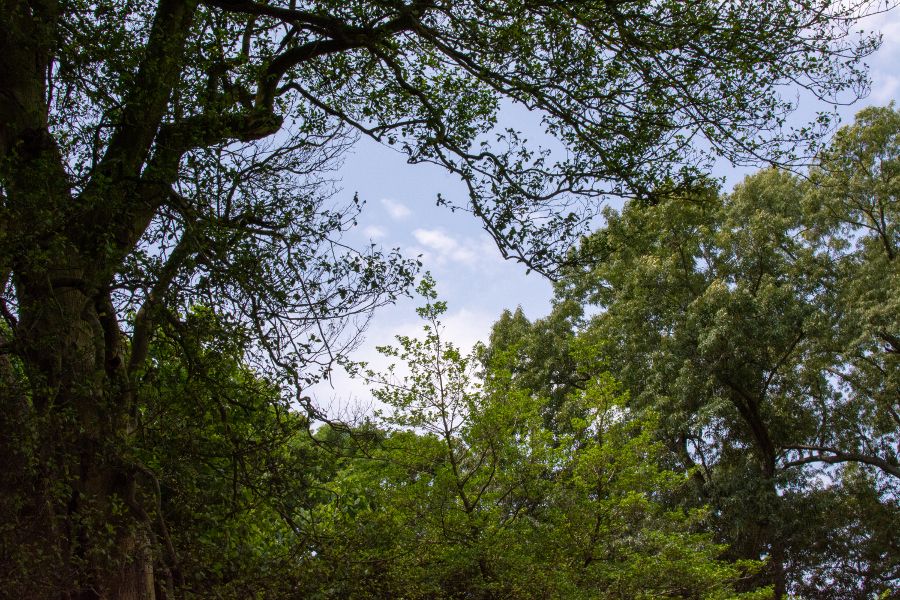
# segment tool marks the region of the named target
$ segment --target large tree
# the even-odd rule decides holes
[[[510,318],[499,321],[492,340],[496,351],[503,348],[513,325],[531,339],[543,340],[553,327],[561,340],[568,326],[570,339],[551,352],[539,344],[528,344],[519,381],[555,389],[577,388],[585,383],[575,376],[559,378],[560,366],[579,363],[568,349],[583,339],[595,340],[596,359],[631,391],[631,408],[662,414],[658,434],[670,447],[669,464],[692,472],[696,484],[694,501],[714,505],[719,534],[736,556],[768,558],[769,578],[779,596],[787,591],[816,597],[869,598],[895,587],[900,573],[896,552],[900,474],[898,370],[898,219],[900,113],[890,107],[864,109],[853,125],[841,129],[805,179],[771,168],[748,177],[728,195],[712,184],[657,202],[630,202],[620,211],[607,210],[605,226],[581,242],[584,265],[562,280],[554,316],[532,325]]]
[[[689,179],[694,139],[705,139],[708,151],[733,159],[792,158],[793,148],[816,131],[782,127],[793,105],[778,94],[779,84],[798,83],[819,97],[851,98],[866,87],[861,59],[877,46],[877,38],[849,35],[854,17],[881,4],[778,0],[765,4],[737,2],[516,2],[458,1],[255,2],[251,0],[163,0],[155,1],[1,0],[0,7],[0,274],[3,294],[3,451],[14,473],[4,481],[4,557],[9,589],[33,597],[148,598],[154,595],[156,554],[140,508],[153,494],[129,453],[142,422],[137,390],[145,384],[150,340],[162,321],[176,328],[195,303],[211,308],[229,335],[247,337],[246,356],[295,394],[340,352],[348,320],[391,298],[409,282],[412,265],[376,250],[355,252],[342,245],[339,234],[352,224],[354,205],[331,207],[327,171],[358,132],[403,149],[412,162],[433,161],[460,175],[472,192],[465,207],[481,218],[504,252],[548,272],[573,232],[590,217],[590,199],[607,194],[643,193],[661,178]],[[537,112],[546,130],[564,144],[564,153],[529,147],[516,131],[497,129],[498,107],[506,98]]]

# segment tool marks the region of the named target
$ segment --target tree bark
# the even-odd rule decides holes
[[[30,488],[36,494],[23,500],[24,515],[44,516],[42,536],[46,542],[40,552],[48,552],[59,563],[46,573],[53,573],[54,584],[42,590],[23,590],[27,596],[84,600],[154,600],[153,554],[145,524],[134,509],[138,494],[135,472],[127,466],[127,438],[135,428],[132,395],[125,368],[121,335],[107,292],[91,280],[91,271],[75,249],[60,240],[42,250],[51,257],[39,267],[16,277],[20,311],[19,336],[24,373],[31,391],[37,468]],[[26,569],[36,576],[39,556],[25,556]],[[54,252],[53,245],[66,251]]]
[[[137,78],[100,165],[77,197],[65,167],[65,159],[48,127],[49,78],[58,40],[57,23],[62,6],[55,0],[0,0],[0,181],[3,193],[0,269],[13,274],[18,320],[8,338],[9,354],[0,365],[0,452],[11,461],[14,474],[0,483],[5,521],[0,526],[0,589],[11,597],[77,600],[154,600],[153,546],[134,471],[129,465],[129,441],[136,424],[123,338],[109,295],[112,278],[151,217],[155,206],[136,197],[135,181],[145,163],[181,69],[181,56],[196,6],[192,1],[159,0]]]

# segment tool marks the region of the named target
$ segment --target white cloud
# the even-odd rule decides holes
[[[443,253],[448,253],[458,248],[458,243],[451,237],[442,231],[435,229],[416,229],[413,234],[417,241],[430,249]]]
[[[399,220],[403,219],[409,216],[411,213],[410,209],[405,205],[400,202],[388,198],[384,198],[380,201],[392,219]]]
[[[892,9],[879,11],[864,17],[860,22],[863,28],[872,30],[883,33],[884,39],[884,46],[885,46],[897,41],[895,37],[897,27],[900,26],[900,16],[898,16],[897,11]]]
[[[897,52],[900,48],[900,11],[895,9],[872,16],[863,21],[863,26],[881,34],[882,38],[882,44],[878,52],[871,56],[867,62],[876,70],[883,70],[893,73],[897,73]]]
[[[870,58],[871,74],[873,85],[871,101],[876,104],[887,104],[890,100],[898,98],[898,91],[900,91],[900,78],[898,78],[897,57],[900,52],[900,11],[895,9],[872,16],[863,23],[882,34],[882,45],[878,52]]]
[[[490,245],[483,240],[466,239],[462,243],[442,230],[438,229],[419,229],[413,230],[413,235],[417,242],[424,247],[423,258],[426,263],[432,262],[439,267],[449,263],[472,265],[482,262],[495,255],[496,251],[492,253]]]
[[[364,228],[363,232],[365,236],[373,240],[381,238],[385,236],[386,232],[384,228],[375,225],[371,225]]]
[[[350,378],[341,368],[336,368],[332,375],[332,380],[314,385],[306,391],[314,400],[315,404],[332,417],[350,420],[359,419],[366,414],[371,415],[375,408],[385,408],[372,398],[370,387],[361,379]],[[367,332],[365,343],[352,356],[353,360],[365,362],[377,372],[384,372],[392,362],[396,364],[396,375],[401,378],[408,373],[403,364],[397,364],[397,359],[386,357],[377,352],[376,345],[396,345],[396,335],[423,338],[422,321],[404,314],[403,318],[390,324],[377,325]],[[444,314],[441,320],[443,326],[442,339],[459,348],[464,354],[469,352],[477,341],[487,342],[491,327],[497,316],[491,312],[463,308]],[[412,312],[407,305],[405,313]]]
[[[457,311],[448,313],[443,320],[449,339],[464,352],[468,352],[478,341],[487,343],[491,329],[498,316],[494,313],[482,311],[475,311],[463,308]]]
[[[442,341],[451,343],[464,353],[468,353],[478,341],[486,342],[489,337],[491,328],[498,315],[489,312],[464,308],[457,310],[452,310],[441,316],[440,320],[443,326]],[[395,344],[395,336],[405,336],[416,338],[423,338],[423,321],[413,318],[395,324],[391,327],[378,328],[370,332],[366,345],[360,352],[364,359],[374,364],[388,364],[391,360],[383,359],[374,346]]]

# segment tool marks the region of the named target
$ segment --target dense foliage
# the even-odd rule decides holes
[[[545,394],[567,394],[590,381],[579,374],[578,344],[591,343],[597,352],[592,358],[615,376],[629,393],[629,409],[659,415],[653,438],[666,446],[668,468],[690,473],[696,486],[677,503],[684,506],[712,505],[715,538],[728,543],[731,557],[768,558],[764,580],[805,597],[867,598],[896,589],[900,576],[897,533],[900,529],[900,417],[898,413],[898,301],[900,297],[898,202],[900,191],[900,114],[891,107],[865,109],[853,125],[841,130],[806,178],[771,169],[750,176],[727,195],[711,183],[657,203],[629,202],[622,211],[607,210],[605,226],[584,240],[580,250],[590,267],[571,273],[561,281],[554,315],[531,324],[519,313],[505,315],[494,328],[493,346],[501,350],[520,338],[526,351],[516,380]],[[545,404],[547,422],[561,423],[558,404]]]
[[[605,213],[605,226],[582,240],[578,265],[559,282],[554,312],[532,323],[518,310],[497,320],[489,344],[464,355],[448,341],[439,317],[446,309],[429,276],[421,281],[423,338],[403,337],[381,351],[396,362],[386,373],[349,363],[352,373],[368,381],[382,409],[362,424],[312,427],[307,417],[277,408],[278,388],[244,366],[241,339],[220,333],[213,312],[195,307],[175,332],[165,328],[156,335],[142,400],[144,435],[132,450],[158,494],[153,514],[165,532],[167,594],[195,597],[430,598],[765,598],[788,593],[800,598],[891,598],[900,582],[900,503],[897,332],[900,164],[900,112],[890,108],[867,108],[833,138],[805,179],[773,168],[755,173],[726,195],[712,182]]]
[[[661,497],[682,494],[680,464],[665,462],[666,435],[630,441],[677,425],[611,356],[609,369],[630,394],[592,389],[603,370],[556,370],[550,383],[497,346],[484,352],[484,389],[445,440],[419,434],[430,412],[398,396],[396,419],[359,431],[336,424],[318,437],[307,434],[313,420],[327,421],[303,392],[352,347],[372,310],[409,291],[418,266],[392,250],[349,248],[343,239],[363,203],[338,199],[330,176],[358,135],[404,151],[410,162],[434,162],[463,179],[470,196],[451,205],[478,217],[504,254],[550,276],[593,263],[594,249],[569,253],[605,199],[622,196],[665,208],[698,195],[696,182],[712,158],[792,163],[808,155],[831,120],[825,114],[803,129],[785,125],[797,103],[780,95],[786,83],[833,102],[854,100],[868,88],[863,59],[878,47],[878,36],[854,32],[859,16],[892,6],[883,0],[660,1],[326,0],[0,0],[0,451],[9,474],[0,481],[0,590],[11,597],[144,600],[184,596],[290,596],[332,580],[337,587],[366,581],[354,570],[335,575],[319,556],[393,543],[369,508],[353,533],[332,497],[355,480],[390,481],[400,475],[344,458],[368,452],[393,465],[405,444],[436,464],[430,484],[396,484],[410,503],[443,502],[447,537],[422,559],[438,579],[394,579],[418,564],[393,562],[385,585],[414,581],[420,590],[473,580],[476,587],[458,594],[508,594],[538,583],[513,580],[518,568],[496,557],[505,543],[523,544],[521,559],[546,564],[587,552],[582,570],[559,568],[560,585],[644,593],[656,548],[673,548],[666,570],[683,563],[688,596],[714,578],[708,593],[724,593],[740,570],[703,531],[703,505],[726,515],[721,503],[664,504]],[[781,472],[802,473],[821,462],[861,464],[854,490],[871,490],[892,467],[895,338],[891,213],[857,201],[859,188],[894,201],[876,169],[868,181],[837,144],[814,177],[853,200],[823,207],[814,226],[822,240],[878,239],[861,255],[836,246],[822,268],[838,283],[846,272],[855,284],[819,290],[808,281],[792,296],[767,284],[742,297],[748,310],[791,309],[766,334],[772,349],[740,356],[762,361],[726,374],[735,378],[778,372],[762,390],[746,388],[754,434],[740,436],[735,415],[700,410],[701,442],[728,438],[710,464],[747,473],[763,500],[754,525],[762,533],[732,550],[755,561],[769,543],[775,592],[796,545],[770,546],[782,502]],[[632,502],[635,512],[609,524],[613,551],[592,541],[529,543],[541,524],[562,536],[568,519],[585,524],[604,502],[612,512]],[[790,376],[766,351],[795,359],[789,337],[806,309],[794,299],[827,302],[796,345],[835,372],[814,388],[805,366]],[[535,118],[550,148],[540,147],[503,122],[500,107],[511,102]],[[685,418],[706,405],[744,407],[714,378],[703,389],[713,401],[696,406],[660,387]],[[631,475],[585,500],[589,471],[607,459]],[[798,433],[783,436],[788,419],[776,414],[784,396],[799,404],[813,398],[829,410],[806,407]],[[701,319],[703,360],[734,350]],[[725,313],[736,279],[705,300],[708,312]],[[506,381],[529,419],[518,422],[502,410]],[[547,512],[508,513],[522,494]],[[578,345],[564,342],[555,356],[579,365]],[[876,488],[860,505],[881,507],[892,492]],[[772,269],[803,269],[807,248]],[[876,209],[878,225],[843,231]],[[421,535],[438,540],[435,522],[421,518]],[[364,484],[358,501],[390,497]],[[556,319],[545,333],[563,338],[564,319]],[[412,364],[421,364],[418,346],[403,349]],[[606,413],[629,416],[596,429]],[[867,554],[855,562],[868,573],[874,560]],[[673,226],[695,217],[672,210]],[[856,391],[838,395],[834,377]],[[736,497],[726,484],[712,499]],[[755,461],[726,460],[732,450]]]
[[[667,507],[661,500],[686,483],[684,476],[659,468],[660,445],[650,438],[656,421],[652,414],[632,415],[619,388],[606,373],[595,377],[583,389],[565,399],[571,417],[563,434],[546,429],[540,413],[546,399],[516,386],[511,376],[514,348],[482,365],[480,375],[475,375],[476,355],[462,356],[454,346],[445,342],[439,316],[445,307],[435,297],[427,278],[420,289],[430,301],[419,311],[426,323],[424,339],[398,338],[399,347],[382,350],[401,361],[403,376],[366,372],[386,410],[380,417],[387,435],[368,460],[353,463],[337,477],[342,494],[357,494],[362,504],[338,515],[337,525],[346,529],[350,547],[339,546],[324,556],[327,563],[353,569],[337,595],[355,597],[375,596],[420,598],[596,598],[730,597],[731,584],[753,565],[736,565],[717,560],[722,548],[701,532],[706,513]],[[579,353],[588,358],[593,349],[584,347]]]
[[[153,385],[144,392],[146,433],[134,452],[157,491],[152,513],[165,537],[155,541],[169,556],[163,593],[197,598],[246,597],[281,598],[665,598],[770,598],[771,588],[740,594],[734,588],[761,570],[759,561],[731,561],[707,530],[711,516],[705,507],[683,507],[671,503],[689,483],[687,476],[661,467],[664,448],[653,436],[659,421],[651,412],[633,413],[622,389],[604,372],[564,400],[569,417],[563,434],[547,428],[541,414],[546,399],[514,383],[515,352],[495,353],[488,363],[445,342],[439,318],[445,307],[434,295],[430,279],[422,281],[424,338],[398,337],[399,346],[382,349],[398,360],[397,372],[377,373],[356,364],[357,374],[370,380],[385,410],[352,430],[323,425],[310,434],[308,421],[294,413],[279,413],[270,402],[275,390],[240,364],[238,348],[204,348],[213,338],[206,310],[192,314],[195,346],[173,354],[172,338],[161,334],[151,350],[154,361]],[[578,359],[590,364],[597,348],[577,348]]]

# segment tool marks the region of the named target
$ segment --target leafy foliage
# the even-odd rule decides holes
[[[652,203],[631,202],[620,212],[607,210],[605,227],[583,241],[580,251],[591,268],[569,274],[559,286],[560,301],[548,321],[519,324],[532,346],[554,322],[567,322],[569,340],[554,350],[528,351],[522,381],[543,376],[545,364],[583,363],[571,349],[590,339],[596,356],[630,391],[629,408],[659,415],[655,437],[667,445],[671,468],[690,471],[698,487],[681,501],[714,505],[718,540],[728,541],[735,556],[769,558],[769,581],[817,596],[827,586],[841,597],[867,597],[895,586],[898,569],[891,550],[895,520],[898,482],[897,353],[891,339],[900,326],[894,306],[900,294],[897,277],[897,112],[891,107],[861,111],[855,124],[840,131],[806,181],[774,169],[752,175],[727,196],[708,183],[685,195]],[[808,523],[809,511],[830,515],[823,523]],[[500,347],[508,322],[500,321],[494,335]],[[579,315],[578,305],[593,306],[594,316]],[[867,510],[846,511],[846,503],[858,503]],[[545,357],[568,347],[563,357]]]
[[[381,350],[400,361],[401,371],[380,374],[364,368],[357,373],[376,384],[376,397],[387,405],[381,420],[387,428],[384,439],[368,459],[351,462],[334,480],[344,510],[339,514],[327,508],[346,545],[323,549],[322,560],[349,572],[332,572],[332,593],[341,597],[392,596],[411,598],[640,598],[733,597],[732,583],[754,567],[751,563],[730,564],[717,559],[723,548],[697,530],[707,518],[703,510],[668,509],[661,500],[686,484],[684,477],[657,467],[661,446],[652,440],[654,416],[632,414],[620,389],[608,374],[591,377],[583,389],[566,397],[571,418],[563,435],[546,427],[542,414],[545,398],[515,384],[508,368],[515,362],[515,353],[496,353],[477,376],[475,355],[465,356],[444,340],[439,318],[446,306],[434,297],[433,284],[427,277],[419,288],[428,302],[419,312],[425,321],[423,338],[398,337],[399,346]],[[762,590],[741,597],[761,597],[772,592]],[[579,349],[584,356],[592,355],[592,348]]]
[[[330,174],[358,134],[401,149],[411,162],[434,162],[463,178],[470,198],[454,205],[479,217],[503,253],[547,274],[556,275],[574,241],[596,214],[597,199],[623,195],[651,198],[664,180],[677,191],[689,187],[705,157],[793,162],[830,122],[826,114],[799,131],[785,126],[794,103],[779,96],[780,85],[796,82],[817,97],[848,101],[866,90],[862,60],[878,46],[878,36],[853,33],[858,16],[892,6],[889,1],[771,0],[761,7],[740,1],[652,2],[430,0],[274,1],[236,0],[0,0],[0,300],[4,418],[0,454],[16,457],[20,475],[8,482],[3,546],[11,549],[8,593],[20,596],[151,599],[173,588],[153,575],[175,570],[173,552],[162,553],[156,540],[168,536],[153,519],[155,486],[141,461],[195,506],[217,485],[191,491],[172,453],[199,439],[200,481],[225,467],[219,454],[243,443],[228,436],[280,435],[270,421],[294,401],[312,418],[323,418],[302,392],[353,346],[371,311],[408,291],[418,265],[381,248],[350,249],[343,239],[362,203],[336,200]],[[198,400],[196,409],[176,408],[197,420],[197,429],[168,423],[150,437],[161,449],[139,444],[145,410],[155,419],[168,412],[174,389]],[[554,141],[542,147],[498,120],[504,101],[526,108]],[[245,392],[263,404],[244,425],[209,420],[218,384],[226,405]],[[206,368],[218,378],[205,390],[194,378]],[[157,377],[165,375],[172,390],[151,393]],[[233,506],[257,506],[238,493]],[[197,335],[199,321],[216,339]],[[264,383],[250,382],[249,366]],[[219,364],[205,353],[222,351]]]

